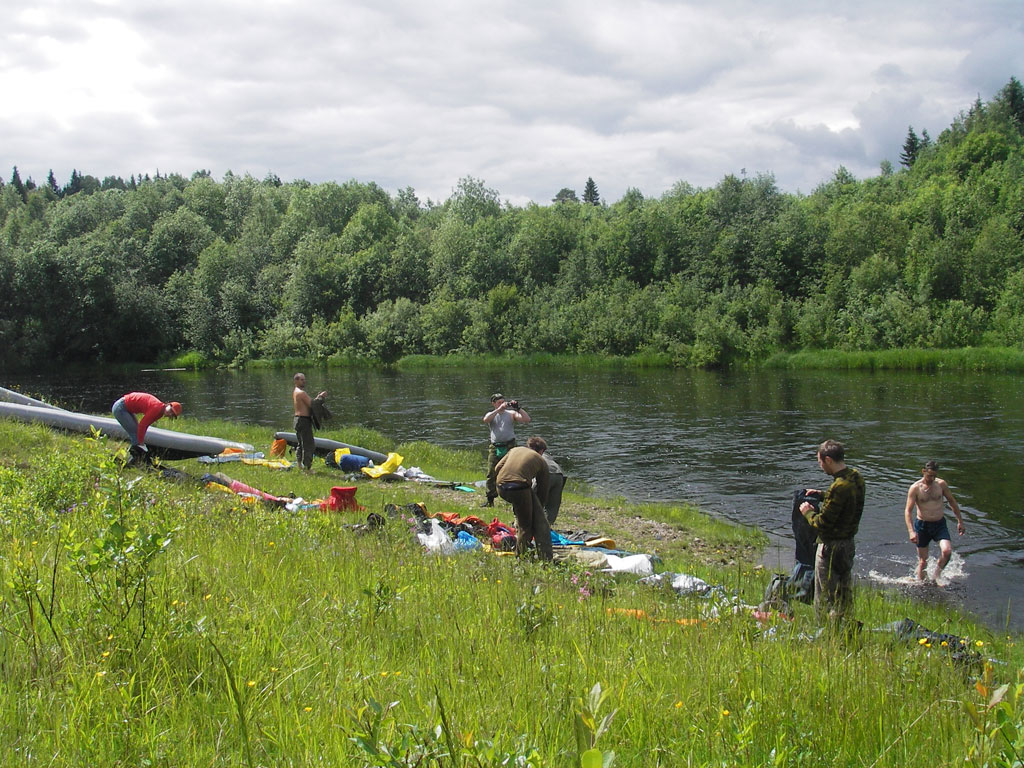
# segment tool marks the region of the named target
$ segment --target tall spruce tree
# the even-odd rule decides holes
[[[600,200],[598,190],[596,185],[592,177],[588,177],[584,188],[583,197],[583,202],[593,205],[600,205]]]
[[[58,184],[54,173],[52,169],[50,169],[47,179],[47,184],[51,192],[59,199],[62,195],[62,191]]]
[[[1024,87],[1015,77],[1011,77],[1008,83],[1000,90],[996,100],[1017,125],[1018,129],[1024,130]]]
[[[902,151],[900,155],[900,164],[909,169],[912,167],[916,159],[921,148],[921,140],[914,131],[913,126],[908,126],[908,133],[903,145]]]
[[[22,198],[22,201],[27,203],[27,191],[21,179],[17,166],[14,166],[11,180],[11,184]]]

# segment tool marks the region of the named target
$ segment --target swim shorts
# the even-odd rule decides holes
[[[915,545],[919,548],[927,548],[931,541],[947,540],[951,539],[945,518],[935,521],[926,521],[915,518],[914,525],[915,532],[918,534],[918,543]]]

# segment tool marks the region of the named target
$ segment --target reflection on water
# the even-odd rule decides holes
[[[906,493],[924,461],[935,458],[965,513],[967,535],[952,542],[965,567],[946,591],[997,626],[1024,626],[1024,471],[1024,377],[1010,375],[932,374],[880,372],[802,372],[586,371],[511,367],[506,371],[432,371],[405,373],[339,369],[307,371],[311,390],[329,389],[331,406],[342,422],[367,425],[401,442],[420,440],[480,451],[482,474],[486,429],[481,420],[494,390],[522,400],[534,422],[519,435],[541,434],[567,473],[599,492],[644,501],[690,500],[727,519],[759,527],[774,538],[765,563],[786,571],[792,561],[789,525],[791,493],[796,487],[827,487],[829,480],[814,463],[815,446],[831,436],[847,444],[849,463],[862,471],[867,483],[866,508],[858,540],[857,573],[902,579],[916,556],[902,520]],[[125,390],[143,389],[182,401],[189,411],[212,417],[266,425],[269,430],[291,428],[291,370],[250,372],[142,373],[130,378],[98,372],[70,381],[50,373],[2,382],[80,410],[104,413]]]

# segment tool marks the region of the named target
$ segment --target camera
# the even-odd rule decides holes
[[[519,411],[521,408],[520,403],[516,400],[508,400],[506,403],[506,407],[512,410]]]

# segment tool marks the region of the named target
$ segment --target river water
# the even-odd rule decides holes
[[[716,516],[763,529],[772,541],[764,561],[770,570],[787,571],[793,562],[789,525],[792,491],[799,487],[826,488],[830,480],[815,465],[815,447],[830,436],[847,444],[847,462],[861,470],[868,484],[865,511],[857,541],[857,577],[928,599],[967,607],[996,629],[1024,630],[1024,378],[1020,375],[883,372],[803,372],[606,371],[511,367],[506,371],[477,370],[405,372],[370,370],[307,370],[310,391],[330,390],[329,403],[340,423],[364,424],[400,442],[419,440],[480,451],[482,477],[487,430],[480,421],[495,390],[520,399],[534,421],[518,435],[540,434],[568,474],[598,493],[640,501],[692,501]],[[270,431],[291,428],[291,371],[105,373],[100,370],[71,378],[57,371],[4,379],[0,383],[78,411],[104,413],[123,392],[139,389],[182,402],[191,415],[266,425]],[[967,534],[960,539],[951,525],[956,552],[940,587],[912,583],[915,549],[908,543],[903,514],[907,490],[925,461],[934,457],[964,512]]]

